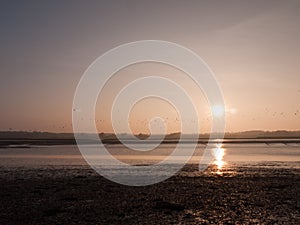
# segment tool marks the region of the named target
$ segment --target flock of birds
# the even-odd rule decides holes
[[[280,112],[274,111],[276,112],[272,112],[267,108],[265,108],[265,113],[274,117],[280,116],[281,117],[286,117],[287,115],[291,115],[291,111],[290,113]],[[72,124],[62,124],[62,125],[55,126],[57,125],[51,125],[52,130],[53,129],[66,130],[72,130]],[[162,119],[168,123],[171,123],[180,124],[181,122],[179,118],[177,117],[173,118],[167,117]],[[148,119],[144,119],[142,120],[136,120],[135,123],[136,125],[147,126],[148,126],[149,122],[149,120]],[[107,122],[103,119],[97,119],[96,122],[97,125],[105,124]],[[299,109],[296,109],[296,111],[292,112],[292,115],[295,116],[299,116],[300,114],[300,113]],[[198,121],[194,120],[189,120],[191,121],[182,121],[184,122],[191,123],[195,123]],[[209,121],[210,119],[210,117],[209,116],[204,119],[204,120]],[[13,131],[13,128],[9,128],[10,131]],[[252,120],[256,120],[256,118],[252,118]],[[122,121],[118,121],[119,125],[121,122]],[[73,111],[78,111],[74,109],[73,109]],[[81,118],[81,120],[84,120],[84,118]],[[247,115],[242,115],[245,116]],[[153,121],[156,122],[158,121]]]
[[[287,117],[285,116],[291,113],[279,112],[272,112],[267,108],[265,108],[265,113],[273,116],[274,117],[278,116],[285,117]],[[166,118],[163,118],[166,122],[180,124],[181,120],[177,117],[173,118],[168,117],[164,117]],[[135,124],[138,124],[144,126],[148,126],[149,122],[149,120],[147,119],[143,119],[141,120],[139,119],[135,121]],[[57,128],[63,129],[61,130],[67,129],[72,127],[72,124],[68,125],[65,124]],[[96,124],[101,125],[99,124],[104,124],[107,122],[103,119],[97,119],[96,122]],[[298,109],[292,113],[294,114],[292,115],[296,116],[300,115],[299,113],[299,109]],[[194,120],[189,120],[191,121],[183,121],[186,122],[191,123],[195,123],[198,121]],[[206,117],[205,120],[209,121],[210,119],[210,117]],[[122,121],[118,121],[119,125],[121,122]],[[84,118],[81,119],[84,120]],[[254,118],[253,118],[254,120],[256,119]],[[158,121],[153,121],[156,122]]]

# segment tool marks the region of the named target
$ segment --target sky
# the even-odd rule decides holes
[[[58,132],[72,132],[72,106],[74,94],[80,78],[91,63],[107,51],[122,44],[142,40],[162,40],[177,43],[190,49],[199,55],[208,65],[213,72],[222,90],[226,107],[226,131],[231,132],[250,130],[300,130],[300,28],[300,1],[255,0],[251,1],[230,0],[184,1],[74,1],[4,1],[0,1],[0,47],[0,94],[0,130],[31,130]],[[188,90],[199,110],[199,119],[203,132],[210,131],[210,111],[203,94],[192,85],[183,73],[167,66],[144,64],[128,67],[118,72],[104,91],[97,104],[97,115],[95,119],[99,132],[112,132],[109,107],[118,91],[131,80],[151,73],[160,74],[178,81]],[[179,131],[178,114],[171,105],[156,99],[146,99],[135,106],[131,112],[129,123],[134,134],[148,132],[148,123],[152,117],[159,115],[166,120],[168,133]]]

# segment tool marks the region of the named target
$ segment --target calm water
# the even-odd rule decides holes
[[[300,168],[300,143],[286,144],[266,144],[262,143],[258,144],[248,144],[244,143],[234,144],[225,144],[219,145],[219,146],[211,151],[214,158],[214,164],[220,169],[221,169],[229,165],[256,165],[260,164],[276,166],[282,166],[296,168]],[[62,146],[30,146],[30,148],[4,148],[0,149],[0,166],[27,167],[36,166],[67,165],[86,165],[85,161],[78,150],[77,146],[73,145]],[[120,160],[126,162],[130,162],[135,164],[154,163],[161,161],[173,151],[175,146],[174,144],[163,144],[154,150],[142,153],[130,150],[120,145],[106,145],[108,150]],[[198,145],[194,155],[190,161],[190,163],[198,163],[205,147],[205,145]],[[185,146],[187,150],[191,146],[187,144]],[[180,160],[180,155],[176,157]],[[184,156],[184,148],[182,153]]]

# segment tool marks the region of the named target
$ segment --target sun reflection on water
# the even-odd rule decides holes
[[[225,154],[225,150],[226,149],[222,148],[222,144],[217,144],[216,148],[213,149],[213,154],[215,158],[214,164],[216,165],[217,169],[216,174],[222,175],[223,174],[222,170],[223,166],[227,163],[223,160],[223,158]]]

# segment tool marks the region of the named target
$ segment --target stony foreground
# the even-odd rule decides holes
[[[195,172],[197,166],[190,165],[177,175],[161,183],[145,187],[129,187],[116,184],[101,177],[87,167],[60,167],[28,168],[0,168],[0,224],[300,224],[300,169],[249,168],[237,168],[233,171],[219,175],[208,171],[204,173]]]

